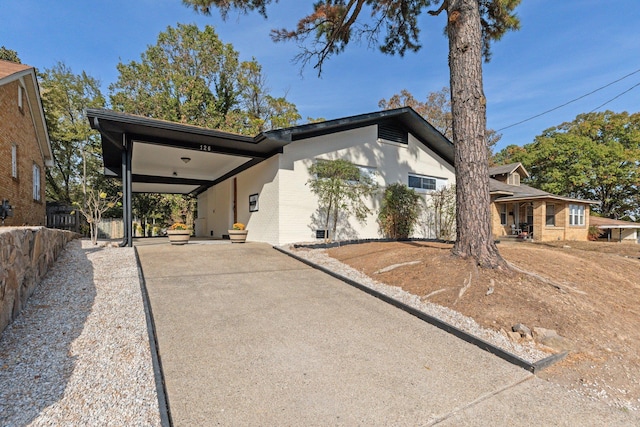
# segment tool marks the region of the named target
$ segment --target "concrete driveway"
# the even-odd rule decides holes
[[[137,245],[157,333],[158,348],[167,391],[171,418],[175,426],[240,425],[270,426],[359,425],[453,426],[470,425],[632,425],[639,421],[628,414],[568,392],[331,277],[294,260],[263,243],[227,244],[212,242],[192,242],[184,246],[171,246],[164,240],[154,240],[155,244]]]

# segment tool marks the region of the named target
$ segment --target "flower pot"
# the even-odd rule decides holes
[[[167,234],[169,238],[170,243],[174,245],[182,245],[187,244],[190,238],[191,232],[190,230],[167,230]]]
[[[228,230],[229,236],[230,239],[232,243],[245,243],[248,231],[249,230],[238,230],[230,229],[232,230]]]

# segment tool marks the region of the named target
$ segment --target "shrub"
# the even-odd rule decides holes
[[[421,211],[420,196],[415,191],[404,184],[396,183],[388,186],[384,193],[380,211],[378,217],[378,222],[381,234],[388,238],[395,239],[406,239],[412,234],[416,225]]]
[[[330,234],[334,239],[337,234],[338,221],[341,216],[347,218],[352,215],[359,221],[364,223],[370,211],[366,204],[366,199],[373,195],[378,188],[372,176],[367,173],[363,173],[359,167],[347,160],[339,159],[335,160],[319,160],[308,168],[311,177],[307,182],[311,191],[319,198],[319,211],[324,215],[323,228],[328,231],[332,222],[332,229]]]
[[[598,227],[594,226],[589,226],[588,233],[588,240],[591,241],[597,241],[601,233],[601,231]]]

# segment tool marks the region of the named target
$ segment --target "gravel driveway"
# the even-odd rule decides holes
[[[76,240],[69,243],[64,251],[39,285],[22,313],[0,336],[0,426],[106,425],[131,426],[135,425],[160,426],[160,417],[137,265],[133,248],[94,247],[88,240]]]

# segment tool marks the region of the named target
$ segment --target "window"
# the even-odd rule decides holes
[[[515,172],[511,174],[508,177],[507,183],[510,185],[519,186],[520,184],[520,177],[519,173]]]
[[[447,179],[434,177],[417,175],[413,174],[408,174],[408,185],[410,188],[433,191],[434,190],[439,190],[447,185]]]
[[[533,211],[533,205],[529,204],[526,208],[526,214],[527,218],[526,220],[528,225],[531,226],[532,226],[534,221]]]
[[[39,165],[35,164],[33,166],[33,199],[37,201],[41,201],[41,189],[40,182],[41,178],[40,173],[40,169]]]
[[[252,212],[257,212],[259,209],[258,200],[259,196],[258,194],[254,194],[249,196],[249,211]]]
[[[501,225],[506,225],[507,223],[507,212],[508,208],[506,204],[501,204],[500,207],[500,219]]]
[[[18,100],[17,98],[18,104],[18,108],[21,110],[19,111],[23,111],[23,106],[24,88],[20,85],[18,85]]]
[[[17,146],[14,144],[12,144],[11,151],[11,175],[14,179],[18,177],[17,156]]]
[[[546,207],[546,225],[549,226],[555,226],[555,205],[551,204],[547,204]]]
[[[375,182],[377,174],[377,169],[372,167],[364,166],[357,166],[360,172],[360,176],[363,177],[367,177],[374,182]],[[356,183],[352,181],[351,181],[349,182]]]
[[[585,226],[585,209],[583,205],[569,205],[569,224],[573,226]]]

